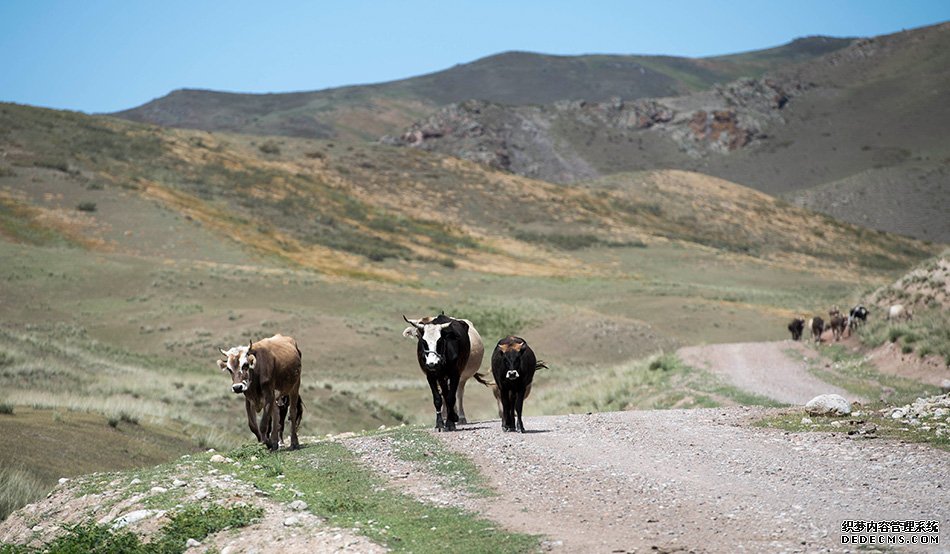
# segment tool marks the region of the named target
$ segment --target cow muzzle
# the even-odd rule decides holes
[[[432,351],[427,351],[425,354],[425,363],[428,369],[433,370],[437,368],[441,364],[443,360],[442,356],[436,352]]]
[[[506,379],[513,380],[517,379],[521,376],[517,370],[508,370],[505,375]]]
[[[245,382],[240,382],[242,383],[233,384],[232,387],[232,391],[235,393],[242,393],[246,391],[247,389],[247,383]]]

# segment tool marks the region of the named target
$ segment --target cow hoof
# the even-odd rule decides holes
[[[466,424],[468,423],[466,418],[464,417],[460,417],[458,421],[459,424]]]
[[[517,432],[520,433],[524,434],[525,432],[525,430],[523,426],[520,426],[517,428]]]
[[[506,426],[502,426],[503,432],[510,432],[511,430],[512,429]]]
[[[445,423],[445,427],[444,430],[447,431],[455,431],[456,429],[456,425],[453,421],[449,421]]]

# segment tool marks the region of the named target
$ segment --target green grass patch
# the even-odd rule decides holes
[[[240,479],[251,482],[262,490],[273,491],[271,499],[287,502],[297,499],[299,493],[313,512],[327,519],[331,525],[359,530],[361,534],[397,552],[412,552],[418,554],[444,552],[449,544],[453,552],[465,553],[528,552],[538,549],[538,537],[504,531],[493,522],[454,508],[432,506],[391,490],[374,474],[360,465],[343,445],[335,442],[319,442],[297,451],[282,453],[283,480],[266,468],[256,469],[248,462],[236,470]],[[242,448],[229,454],[233,459],[248,460],[254,455],[261,461],[271,455],[256,445]]]
[[[919,397],[932,395],[939,392],[936,387],[903,377],[883,374],[879,372],[859,354],[849,352],[843,345],[833,345],[822,349],[824,357],[808,361],[808,370],[819,379],[844,389],[853,394],[868,399],[872,405],[879,403],[894,404],[903,404],[911,402]]]
[[[447,449],[444,444],[432,435],[427,428],[416,426],[411,427],[407,426],[388,431],[383,435],[391,438],[395,455],[402,460],[425,464],[429,471],[443,478],[444,483],[460,487],[472,494],[485,497],[496,495],[473,461],[467,457]]]
[[[937,355],[943,358],[944,362],[950,366],[950,311],[938,307],[918,309],[912,320],[897,323],[887,321],[883,316],[870,318],[867,324],[858,329],[858,336],[862,343],[871,347],[878,347],[888,342],[898,344],[904,353],[916,352],[919,356]]]
[[[645,248],[647,245],[641,241],[627,241],[623,242],[604,239],[596,235],[583,233],[570,234],[552,233],[540,233],[522,230],[518,230],[513,233],[514,238],[522,241],[545,245],[562,250],[572,251],[597,246],[620,247],[634,247]]]

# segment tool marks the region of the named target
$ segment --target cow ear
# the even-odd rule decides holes
[[[217,364],[220,370],[226,370],[227,368],[227,362],[223,360],[217,360]]]
[[[249,353],[247,356],[248,366],[249,364],[250,369],[254,369],[256,364],[256,356],[253,354]]]

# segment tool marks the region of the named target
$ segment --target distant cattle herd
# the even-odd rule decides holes
[[[417,362],[430,387],[435,414],[435,430],[452,432],[459,423],[467,423],[463,399],[466,382],[473,377],[491,390],[497,402],[502,430],[524,433],[523,404],[531,392],[535,371],[546,367],[523,338],[511,335],[501,338],[496,344],[490,358],[492,382],[479,372],[485,352],[482,338],[470,320],[441,315],[412,319],[402,316],[409,325],[402,335],[417,342]],[[279,335],[220,351],[224,358],[218,360],[218,366],[232,376],[231,391],[244,395],[248,427],[260,443],[275,451],[282,442],[286,418],[290,416],[292,449],[299,447],[298,432],[304,406],[299,394],[301,373],[301,353],[294,338]],[[870,312],[865,306],[857,305],[845,317],[835,305],[829,312],[827,322],[820,316],[795,318],[787,326],[793,340],[801,340],[806,329],[816,343],[821,343],[823,332],[830,330],[835,342],[867,322]],[[887,311],[887,320],[911,319],[911,311],[903,305],[892,305]]]
[[[811,339],[820,344],[824,332],[830,330],[834,341],[839,341],[847,332],[848,337],[861,325],[867,322],[870,312],[864,305],[857,305],[850,309],[848,316],[844,316],[836,305],[828,312],[829,318],[827,322],[819,316],[815,316],[806,320],[803,316],[796,317],[786,326],[794,341],[801,340],[805,329],[811,332]],[[903,305],[897,304],[889,306],[886,316],[889,321],[908,320],[912,318],[911,310]]]

